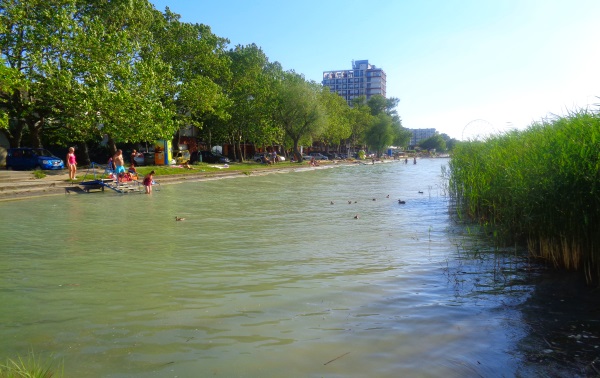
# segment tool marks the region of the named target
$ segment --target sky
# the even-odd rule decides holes
[[[229,48],[254,43],[262,49],[271,61],[280,62],[284,70],[293,70],[304,75],[306,79],[321,83],[323,71],[352,69],[352,60],[366,60],[385,71],[387,76],[387,96],[400,99],[397,109],[404,127],[413,129],[432,128],[453,138],[464,140],[478,138],[512,129],[524,129],[532,124],[583,110],[598,111],[600,100],[600,0],[378,0],[364,1],[314,0],[292,1],[270,0],[229,0],[207,1],[177,0],[150,0],[157,10],[164,11],[166,7],[180,15],[182,22],[209,25],[213,33],[230,41]]]

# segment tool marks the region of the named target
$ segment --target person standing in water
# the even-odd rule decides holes
[[[146,194],[150,194],[152,191],[153,180],[153,176],[155,173],[153,169],[151,172],[144,177],[143,184],[145,187],[145,192]]]
[[[76,162],[76,158],[73,147],[70,147],[66,158],[67,162],[67,165],[69,169],[69,176],[70,180],[74,180],[76,177],[77,166]]]

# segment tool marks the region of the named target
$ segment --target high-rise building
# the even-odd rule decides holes
[[[353,99],[360,96],[364,96],[368,99],[372,96],[377,94],[386,96],[386,75],[384,71],[374,65],[369,64],[368,60],[353,60],[352,65],[352,69],[346,70],[342,70],[324,71],[322,85],[329,87],[331,92],[336,93],[342,97],[351,105]]]
[[[409,129],[413,134],[413,135],[410,142],[410,146],[414,146],[418,145],[421,141],[429,138],[435,135],[436,133],[436,129],[434,128],[428,128],[424,129]]]

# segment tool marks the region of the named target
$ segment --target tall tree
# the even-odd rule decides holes
[[[160,14],[145,0],[118,0],[109,2],[90,1],[83,9],[86,22],[86,30],[79,40],[78,60],[77,73],[85,85],[87,96],[84,103],[91,107],[91,111],[85,113],[92,125],[98,125],[94,132],[96,138],[100,135],[108,135],[113,142],[137,142],[171,137],[178,127],[173,120],[174,110],[171,103],[165,100],[165,95],[171,88],[172,78],[170,66],[162,60],[150,30],[153,25],[160,20]]]
[[[282,81],[277,84],[277,91],[274,118],[282,127],[286,135],[292,143],[294,154],[298,162],[302,160],[301,154],[299,148],[300,142],[304,141],[308,144],[312,144],[312,138],[320,134],[325,126],[325,118],[320,99],[320,93],[323,89],[318,83],[306,81],[303,76],[293,72],[285,72]]]
[[[9,127],[3,130],[12,147],[19,147],[24,132],[29,131],[33,136],[31,144],[37,147],[41,145],[38,135],[38,131],[51,114],[52,108],[44,99],[44,80],[53,69],[57,69],[65,54],[65,48],[63,41],[67,39],[69,31],[77,27],[71,16],[76,10],[74,2],[69,0],[48,2],[37,0],[25,1],[13,0],[3,0],[0,4],[0,53],[7,66],[18,72],[21,79],[20,85],[3,88],[10,90],[2,93],[3,106],[9,120]]]
[[[350,137],[352,132],[351,127],[351,121],[350,108],[345,100],[340,96],[326,89],[321,92],[321,99],[326,117],[326,127],[320,137],[320,139],[327,149],[328,150],[330,145],[335,145],[339,146],[342,142]]]
[[[22,76],[18,70],[6,66],[4,61],[0,56],[0,127],[6,134],[9,130],[9,120],[10,102],[12,99],[12,94],[18,91],[24,84],[22,80]]]
[[[258,46],[252,44],[245,46],[238,45],[228,53],[231,63],[231,79],[224,85],[225,91],[232,104],[228,110],[232,117],[221,124],[228,135],[229,141],[235,146],[234,153],[236,159],[243,160],[244,156],[240,145],[247,140],[257,143],[271,142],[278,139],[276,131],[271,125],[267,116],[267,108],[271,95],[271,88],[267,71],[270,68],[268,58]]]
[[[371,149],[375,150],[379,157],[385,149],[391,145],[394,139],[394,133],[392,117],[384,113],[380,113],[374,117],[373,123],[366,133],[366,141]]]
[[[350,120],[351,134],[349,140],[349,146],[365,145],[365,136],[367,131],[373,123],[373,115],[371,115],[371,109],[367,104],[365,96],[361,96],[354,99],[350,115]]]
[[[31,1],[4,0],[0,8],[2,24],[0,32],[0,50],[8,65],[21,73],[24,85],[12,93],[7,109],[12,123],[7,133],[12,145],[19,145],[24,129],[30,133],[32,146],[40,145],[42,133],[57,143],[97,140],[106,133],[114,140],[123,142],[164,136],[173,132],[170,109],[161,101],[169,75],[169,68],[152,52],[148,29],[154,20],[155,12],[146,0],[119,0],[104,2],[79,0]]]
[[[371,110],[371,114],[375,116],[385,115],[389,117],[391,129],[385,132],[391,132],[392,138],[389,145],[393,144],[397,146],[407,146],[412,135],[410,131],[402,127],[402,123],[396,108],[400,100],[397,98],[386,98],[380,95],[374,95],[367,102],[367,104]],[[383,130],[380,121],[376,121],[371,125],[375,129],[367,131],[370,138],[374,138],[376,135],[380,135]],[[376,148],[379,154],[386,146]],[[375,140],[387,140],[387,136],[386,138],[375,138]],[[369,143],[373,146],[373,140]]]
[[[228,40],[214,35],[208,25],[184,23],[180,21],[180,15],[174,13],[167,7],[163,15],[157,19],[150,28],[152,32],[154,41],[153,47],[165,63],[169,65],[172,77],[171,88],[165,95],[165,101],[173,103],[176,111],[176,121],[179,126],[186,126],[191,125],[201,128],[207,119],[229,119],[227,109],[232,104],[223,91],[223,87],[231,77],[230,69],[230,62],[226,52]]]
[[[440,134],[436,133],[431,137],[424,140],[419,143],[419,146],[424,149],[429,150],[436,149],[434,150],[441,151],[445,151],[446,149],[446,142],[442,136]]]

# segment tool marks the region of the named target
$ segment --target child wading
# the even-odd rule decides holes
[[[151,172],[144,177],[143,184],[145,186],[145,190],[146,194],[150,194],[152,192],[153,176],[155,173],[153,169]]]

